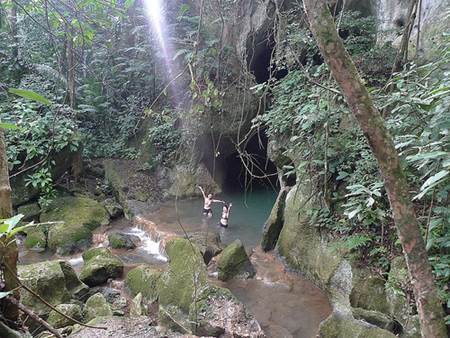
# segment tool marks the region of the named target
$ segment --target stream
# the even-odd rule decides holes
[[[226,244],[238,238],[243,242],[257,271],[255,278],[247,280],[233,280],[225,283],[213,278],[212,282],[230,289],[237,298],[244,303],[261,325],[268,337],[283,337],[312,338],[316,337],[319,325],[330,313],[331,309],[326,295],[311,283],[297,274],[286,271],[279,259],[272,253],[265,253],[258,247],[261,237],[262,227],[270,212],[276,197],[275,192],[263,190],[245,194],[240,193],[225,194],[213,197],[234,203],[231,210],[229,227],[225,229],[217,226],[222,204],[213,204],[213,217],[209,219],[202,216],[203,199],[193,199],[164,202],[157,211],[136,218],[134,222],[121,218],[114,220],[109,226],[98,228],[94,234],[94,246],[105,246],[106,233],[118,230],[138,236],[142,241],[135,250],[111,250],[122,259],[125,265],[125,272],[140,264],[164,265],[168,263],[164,254],[164,241],[175,235],[182,235],[184,231],[189,233],[199,231],[219,231],[222,243]],[[28,251],[21,248],[18,264],[27,264],[62,258],[47,252]],[[83,262],[80,254],[66,258],[76,271],[80,270]]]

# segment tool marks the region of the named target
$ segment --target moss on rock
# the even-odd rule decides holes
[[[91,242],[92,230],[101,225],[107,225],[109,222],[109,216],[106,210],[101,204],[94,200],[83,196],[64,196],[54,200],[47,211],[41,214],[41,222],[57,221],[61,221],[65,223],[53,225],[49,228],[48,243],[49,248],[59,254],[64,255],[70,254],[81,250],[87,247]]]
[[[66,302],[83,290],[87,290],[87,286],[83,284],[76,276],[72,268],[63,261],[48,261],[29,265],[19,265],[18,270],[19,279],[24,284],[30,288],[48,302],[52,305],[57,305]],[[51,311],[48,307],[35,297],[28,292],[22,290],[21,295],[21,302],[40,316],[45,316]]]
[[[125,286],[133,297],[140,293],[141,293],[144,299],[150,302],[156,301],[158,297],[157,286],[159,278],[161,277],[162,271],[154,268],[150,266],[142,265],[129,271],[126,277],[125,282]]]
[[[109,234],[108,235],[109,246],[114,249],[134,249],[140,241],[139,237],[133,235],[117,232],[113,232]]]
[[[224,281],[228,280],[234,277],[243,278],[249,278],[255,276],[255,270],[248,257],[244,247],[240,240],[235,240],[224,249],[219,258],[217,263],[218,269],[218,278]]]
[[[80,306],[76,304],[60,304],[56,306],[57,310],[74,319],[80,321],[82,320],[82,311]],[[52,326],[57,329],[61,328],[75,324],[74,322],[67,318],[63,316],[54,310],[52,310],[49,315],[47,322]]]
[[[116,256],[111,253],[108,249],[102,248],[95,248],[90,250],[89,250],[83,254],[83,260],[85,261],[80,273],[80,279],[89,286],[96,286],[105,283],[110,278],[117,278],[122,275],[124,266],[122,261]]]
[[[25,221],[38,221],[41,210],[38,203],[31,203],[25,205],[19,206],[17,210],[18,214],[23,214],[24,216],[22,220]]]
[[[274,249],[275,247],[284,223],[284,212],[285,202],[287,194],[287,190],[283,188],[279,193],[274,205],[269,216],[264,225],[262,237],[261,246],[264,251],[269,251]]]
[[[86,302],[84,310],[84,314],[86,321],[90,321],[95,318],[102,317],[109,317],[113,315],[112,311],[108,303],[105,298],[101,293],[97,293],[90,297]]]
[[[159,303],[164,306],[169,305],[174,305],[178,307],[187,314],[194,299],[195,291],[203,287],[207,284],[207,274],[206,267],[201,254],[198,248],[186,239],[178,238],[167,241],[165,249],[169,259],[169,269],[162,274],[158,282]]]
[[[32,227],[28,229],[26,229],[26,237],[24,241],[24,243],[25,247],[29,249],[33,248],[38,249],[45,249],[47,244],[47,237],[45,233],[42,228],[43,227],[35,226],[37,227]]]

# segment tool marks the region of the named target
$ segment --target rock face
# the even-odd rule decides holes
[[[356,308],[362,308],[368,310],[377,311],[383,313],[390,313],[386,295],[386,291],[385,287],[386,281],[379,276],[375,276],[367,269],[362,269],[352,268],[353,276],[353,286],[350,298],[351,305]]]
[[[238,278],[252,278],[255,274],[255,270],[248,257],[244,247],[240,240],[236,240],[227,246],[223,251],[220,256],[218,260],[218,278],[223,281],[231,279],[235,277]]]
[[[112,311],[108,303],[105,298],[101,293],[97,293],[89,298],[86,302],[84,311],[86,320],[89,321],[95,318],[100,317],[109,317],[113,315]]]
[[[87,248],[91,242],[92,232],[95,228],[101,225],[107,225],[109,222],[109,216],[106,210],[101,204],[94,200],[83,196],[65,196],[56,198],[50,206],[48,211],[41,214],[41,222],[60,221],[65,222],[62,224],[56,224],[49,227],[48,234],[48,247],[59,254],[64,255],[75,253]]]
[[[264,251],[269,251],[274,249],[284,223],[284,212],[285,202],[287,194],[287,189],[282,189],[279,193],[271,212],[269,216],[264,225],[262,237],[261,246]]]
[[[72,298],[79,298],[87,293],[88,287],[77,278],[75,272],[72,267],[63,261],[49,261],[28,265],[19,265],[18,270],[19,278],[21,282],[30,288],[42,297],[48,302],[53,305],[65,303]],[[50,310],[48,307],[26,291],[21,291],[21,302],[39,315],[44,317],[49,314]]]
[[[205,264],[209,263],[213,257],[217,256],[222,250],[221,242],[219,233],[215,232],[210,233],[206,232],[195,232],[188,235],[190,240],[199,248],[201,253],[202,253]]]
[[[68,316],[82,322],[82,311],[80,306],[75,304],[61,304],[56,306],[56,309]],[[72,325],[76,324],[75,323],[57,312],[52,310],[49,315],[48,320],[47,320],[50,325],[57,329]]]
[[[136,296],[137,294],[141,293],[143,298],[144,299],[150,302],[156,301],[158,297],[157,286],[160,276],[161,278],[162,271],[154,268],[150,266],[142,265],[129,271],[126,277],[125,282],[125,286],[131,294],[132,296]]]
[[[146,211],[152,210],[154,206],[155,202],[159,201],[161,194],[157,180],[142,169],[143,166],[137,161],[127,160],[104,160],[105,176],[112,188],[116,197],[123,208],[124,215],[130,219]]]
[[[179,165],[174,168],[173,173],[174,179],[168,191],[168,197],[186,198],[200,195],[201,194],[197,186],[200,185],[209,193],[216,194],[221,192],[220,187],[215,182],[206,168],[203,164],[199,164],[193,171],[188,165]]]
[[[140,241],[140,238],[137,236],[123,233],[119,232],[112,232],[114,233],[109,233],[108,236],[109,246],[114,249],[135,249]]]
[[[89,286],[96,286],[105,283],[110,278],[117,278],[121,276],[123,272],[123,263],[118,257],[114,255],[106,248],[94,248],[83,253],[84,264],[80,274],[80,279]]]
[[[352,309],[352,313],[355,319],[363,320],[371,324],[386,330],[393,332],[396,326],[396,325],[393,319],[383,313],[376,311],[372,311],[359,308]]]

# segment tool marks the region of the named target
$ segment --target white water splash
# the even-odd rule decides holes
[[[140,248],[149,254],[155,256],[156,259],[166,262],[167,261],[167,257],[161,252],[160,247],[160,241],[156,241],[152,240],[148,234],[143,230],[140,229],[136,227],[132,227],[128,232],[125,233],[132,235],[138,236],[140,238],[142,246]]]
[[[68,260],[68,263],[73,266],[77,266],[82,264],[80,263],[83,263],[83,259],[81,255],[79,257],[75,257]]]

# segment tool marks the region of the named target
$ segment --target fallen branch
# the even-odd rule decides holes
[[[27,315],[33,320],[44,327],[50,332],[57,338],[62,338],[62,337],[58,330],[57,330],[51,326],[51,325],[41,318],[31,310],[26,307],[17,300],[16,298],[12,297],[7,297],[7,300],[19,308],[19,310],[26,314]]]

